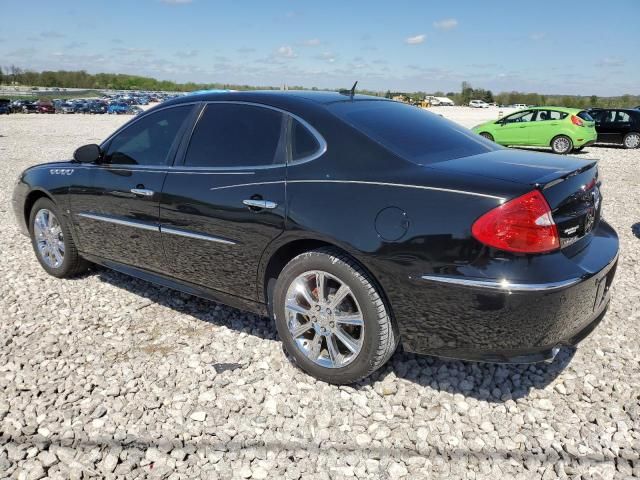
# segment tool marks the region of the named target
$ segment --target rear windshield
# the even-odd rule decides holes
[[[591,116],[587,111],[580,111],[577,115],[577,116],[586,121],[588,121],[593,122],[594,120]]]
[[[423,165],[490,152],[501,148],[495,143],[488,141],[455,123],[417,107],[391,101],[360,100],[332,103],[327,107],[338,117],[362,132],[394,153],[416,164]]]

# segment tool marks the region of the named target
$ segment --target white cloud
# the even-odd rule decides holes
[[[450,30],[455,28],[459,25],[457,19],[451,18],[447,18],[449,19],[444,19],[433,23],[434,27],[441,30]]]
[[[294,51],[292,47],[288,45],[284,45],[280,47],[279,47],[276,52],[278,56],[279,56],[283,58],[294,58],[297,56]]]
[[[176,52],[175,56],[179,57],[184,58],[190,58],[194,57],[198,55],[198,50],[196,50],[190,49],[192,50],[180,51]]]
[[[319,55],[316,57],[318,58],[325,61],[329,63],[335,63],[336,59],[336,55],[332,52],[324,51],[326,52],[323,52]]]
[[[424,34],[420,34],[418,35],[412,36],[405,39],[405,43],[409,45],[416,45],[424,43],[426,39],[426,35]]]
[[[320,40],[316,38],[313,38],[311,39],[306,40],[302,43],[306,46],[318,46],[322,43],[321,42]]]
[[[613,57],[607,57],[600,59],[597,63],[596,61],[596,66],[603,67],[620,67],[624,66],[626,62],[623,58],[619,57],[611,56]]]

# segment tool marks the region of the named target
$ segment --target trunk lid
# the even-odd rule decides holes
[[[558,229],[561,248],[569,246],[588,236],[597,226],[600,219],[601,205],[600,182],[598,176],[597,162],[579,159],[575,157],[505,149],[498,151],[431,164],[426,168],[463,174],[499,179],[529,185],[533,188],[540,188],[552,211],[552,215]]]

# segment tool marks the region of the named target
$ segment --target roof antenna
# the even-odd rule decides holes
[[[356,87],[358,83],[358,81],[356,81],[350,90],[344,89],[342,89],[338,92],[341,94],[348,95],[353,98],[353,97],[355,94]]]

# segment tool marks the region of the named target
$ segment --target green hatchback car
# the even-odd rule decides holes
[[[491,121],[475,126],[472,130],[476,133],[499,144],[507,146],[524,146],[551,147],[554,152],[560,154],[567,154],[573,151],[578,151],[596,141],[597,135],[593,118],[586,111],[578,109],[544,106],[546,107],[534,107],[519,111],[495,121]]]

